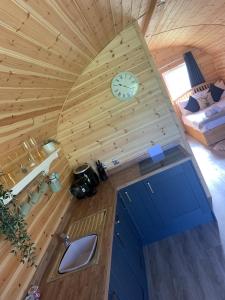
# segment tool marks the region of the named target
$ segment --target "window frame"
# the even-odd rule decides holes
[[[188,75],[188,71],[187,73],[187,77],[189,81],[189,84],[188,89],[184,89],[181,94],[176,97],[173,97],[173,94],[171,92],[171,88],[169,86],[168,79],[167,81],[166,76],[167,74],[172,72],[184,66],[187,72],[187,70],[185,62],[181,62],[183,63],[179,63],[177,66],[173,67],[162,73],[162,77],[163,79],[168,92],[171,100],[173,102],[178,98],[188,91],[192,88],[191,85]]]

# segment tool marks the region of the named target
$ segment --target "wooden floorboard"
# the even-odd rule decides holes
[[[151,291],[151,300],[225,300],[225,203],[225,155],[219,155],[192,139],[188,138],[190,144],[207,184],[212,195],[213,207],[218,223],[214,222],[209,224],[200,226],[195,229],[186,232],[155,243],[149,246],[145,247],[144,251],[146,260],[146,265],[149,283]]]

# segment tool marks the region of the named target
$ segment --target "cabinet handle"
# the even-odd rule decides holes
[[[120,220],[118,215],[116,215],[115,222],[115,224],[120,224]]]
[[[128,192],[125,192],[126,195],[130,203],[132,202],[132,200],[129,195]]]
[[[154,194],[154,191],[150,183],[148,181],[147,184],[152,194]]]

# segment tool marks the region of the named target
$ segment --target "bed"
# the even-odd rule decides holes
[[[205,93],[209,87],[209,83],[204,83],[193,88],[174,101],[174,106],[175,110],[179,117],[183,125],[185,130],[188,134],[207,146],[214,144],[224,139],[225,139],[225,92],[223,93],[219,102],[214,102],[209,106],[194,113],[190,113],[185,116],[181,108],[181,103],[190,97],[202,92]]]

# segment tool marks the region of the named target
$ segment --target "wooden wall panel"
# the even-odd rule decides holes
[[[146,39],[149,40],[152,47],[161,48],[168,42],[167,37],[170,38],[168,43],[175,45],[190,45],[194,46],[193,41],[204,40],[205,46],[214,47],[210,42],[215,39],[215,35],[206,34],[206,30],[210,32],[211,28],[215,27],[217,28],[214,33],[218,36],[222,36],[221,30],[224,30],[225,20],[225,16],[224,11],[225,5],[223,0],[212,1],[210,0],[192,0],[188,1],[184,0],[167,0],[164,2],[156,1],[158,2],[155,8],[153,16],[150,21],[148,28],[145,34]],[[156,44],[156,38],[160,38],[159,39]]]
[[[161,50],[162,56],[167,56],[166,51],[168,51],[168,60],[170,57],[171,53],[182,47],[190,49],[191,48],[196,48],[211,56],[214,66],[219,77],[225,79],[225,56],[223,56],[225,40],[225,5],[223,0],[214,1],[208,0],[193,0],[189,1],[181,0],[168,0],[163,3],[157,2],[154,12],[147,29],[145,33],[145,37],[151,51],[158,54]],[[211,64],[211,72],[209,69],[208,63],[200,56],[198,60],[202,60],[202,68],[205,64],[205,73],[209,75],[205,76],[210,79],[215,76],[211,76],[214,72]],[[205,54],[202,55],[206,58]]]
[[[58,159],[52,164],[50,172],[55,171],[59,172],[61,177],[62,189],[59,193],[53,193],[49,190],[37,204],[33,206],[30,212],[26,218],[28,225],[28,230],[31,235],[32,239],[35,243],[37,248],[36,252],[37,256],[36,263],[39,265],[51,241],[55,237],[54,235],[70,204],[69,184],[70,184],[71,169],[64,155],[60,153],[60,158]],[[10,244],[0,237],[0,295],[0,299],[21,299],[36,271],[36,267],[31,267],[27,268],[27,266],[20,263],[19,260],[10,253],[11,248]],[[34,180],[17,198],[18,205],[28,198],[28,193],[37,190],[37,180]],[[15,157],[15,150],[14,150],[5,154],[5,158],[1,155],[1,165],[9,159],[9,157]],[[12,166],[17,163],[15,160],[15,163],[11,161]]]
[[[192,52],[201,70],[204,77],[207,82],[215,82],[220,76],[217,68],[214,62],[214,56],[209,54],[201,49],[191,47],[179,46],[181,47],[162,48],[151,52],[152,55],[157,67],[161,74],[178,65],[184,62],[183,58],[183,54],[188,51]]]
[[[0,7],[0,109],[0,168],[8,168],[13,169],[18,162],[15,153],[21,149],[22,142],[30,137],[35,137],[40,145],[44,139],[56,136],[59,113],[70,90],[79,76],[96,56],[123,28],[134,21],[147,12],[150,0],[124,0],[120,1],[102,0],[98,1],[88,0],[83,1],[57,0],[0,0]],[[53,169],[61,173],[63,184],[63,191],[55,195],[48,193],[40,203],[34,207],[28,217],[29,229],[37,246],[38,256],[37,260],[39,264],[52,238],[51,236],[56,230],[69,204],[69,196],[68,192],[70,172],[70,168],[62,153],[61,158],[54,164]],[[1,239],[0,244],[0,299],[21,299],[35,271],[22,265],[9,253],[10,249],[9,245]],[[20,202],[27,196],[28,189],[26,189],[19,197]]]
[[[225,56],[224,51],[221,51],[219,52],[213,56],[214,63],[220,78],[222,78],[225,83]],[[221,49],[223,49],[224,45],[222,40],[221,43]]]
[[[180,0],[167,0],[164,4],[154,0],[87,0],[83,1],[75,0],[0,0],[0,103],[1,107],[0,118],[0,166],[8,165],[10,150],[13,154],[27,137],[34,136],[40,144],[45,138],[56,136],[59,113],[68,94],[59,123],[58,135],[64,146],[67,157],[72,165],[88,160],[101,159],[112,167],[111,157],[116,158],[123,162],[142,154],[149,145],[157,142],[166,144],[180,136],[177,125],[172,116],[160,87],[142,42],[134,29],[126,30],[113,40],[125,27],[138,19],[140,27],[143,31],[156,60],[159,64],[180,55],[179,46],[194,50],[206,78],[213,81],[217,74],[225,80],[225,60],[223,48],[225,43],[225,28],[224,1]],[[44,230],[48,228],[50,234],[55,231],[68,204],[64,200],[67,196],[69,169],[63,156],[54,166],[63,175],[64,187],[62,193],[45,199],[32,211],[33,217],[28,217],[31,231],[41,249],[38,255],[39,262],[50,240]],[[34,272],[19,265],[15,258],[8,254],[9,249],[7,243],[0,241],[0,273],[5,275],[0,277],[1,287],[0,298],[12,300],[21,297]],[[122,70],[131,70],[141,79],[141,89],[135,100],[129,103],[121,103],[112,97],[109,87],[112,76]],[[149,17],[156,2],[156,8],[148,27]],[[37,233],[42,222],[46,225]],[[162,48],[167,50],[168,57],[163,57],[165,52]],[[52,213],[45,223],[49,211]],[[216,70],[213,68],[212,56]]]
[[[3,0],[0,4],[0,24],[1,28],[0,47],[0,103],[1,107],[0,120],[0,153],[4,153],[8,149],[19,146],[23,140],[32,135],[38,138],[39,142],[44,138],[55,135],[58,116],[65,98],[77,77],[94,56],[88,49],[85,42],[79,43],[79,49],[64,33],[58,31],[54,26],[49,19],[45,19],[44,15],[39,14],[31,4],[26,1],[9,1]],[[57,12],[50,13],[58,17],[58,24],[62,18]],[[74,39],[78,36],[73,33]]]
[[[35,131],[34,124],[40,131],[39,116],[46,115],[48,120],[51,114],[51,133],[56,132],[58,115],[70,89],[83,70],[93,59],[125,26],[146,13],[149,6],[150,0],[141,1],[125,0],[118,3],[107,0],[95,1],[89,0],[85,1],[53,0],[45,1],[27,0],[2,0],[0,4],[0,25],[1,29],[0,44],[0,80],[1,110],[0,117],[1,133],[5,138],[0,143],[4,144],[0,151],[4,152],[7,147],[17,146],[25,138]],[[18,140],[11,143],[11,139],[15,139],[14,130],[8,130],[11,124],[18,132]],[[118,15],[122,17],[117,23]]]
[[[180,137],[180,133],[169,109],[169,102],[160,86],[158,74],[154,69],[152,60],[149,55],[145,45],[138,32],[137,27],[131,26],[119,34],[96,58],[85,70],[77,80],[71,91],[66,101],[59,121],[57,138],[61,141],[67,158],[72,166],[74,166],[85,161],[93,161],[99,159],[106,163],[108,168],[113,168],[112,158],[121,162],[125,162],[146,152],[147,148],[155,143],[161,143],[163,146]],[[138,78],[140,82],[140,89],[137,96],[131,101],[122,102],[113,97],[110,86],[113,76],[124,69],[133,72]]]

